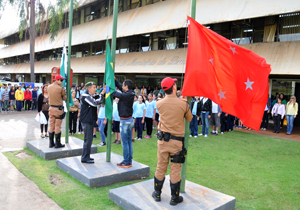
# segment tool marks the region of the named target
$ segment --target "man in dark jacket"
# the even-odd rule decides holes
[[[200,102],[200,107],[198,111],[198,116],[201,115],[202,131],[203,132],[198,135],[204,135],[204,137],[207,137],[209,129],[209,125],[208,120],[210,119],[212,111],[212,101],[209,99],[205,97],[203,97]]]
[[[115,86],[120,90],[122,90],[122,92],[115,91],[112,95],[117,98],[119,98],[118,107],[119,114],[120,118],[120,130],[122,142],[124,160],[116,165],[120,167],[128,168],[132,166],[133,146],[132,148],[132,129],[134,125],[133,118],[132,119],[133,109],[133,105],[135,92],[132,90],[133,86],[133,85],[132,81],[128,79],[123,82],[123,86],[115,77]]]
[[[93,96],[95,95],[96,89],[96,85],[92,82],[88,82],[85,87],[86,87],[86,92],[83,93],[81,98],[80,105],[81,105],[80,120],[83,128],[84,134],[84,140],[83,151],[81,159],[82,164],[83,163],[94,163],[94,159],[90,158],[91,147],[93,139],[93,131],[94,123],[97,119],[97,106],[103,103],[105,96],[104,98],[105,89],[103,89],[100,95],[97,95],[94,99]]]

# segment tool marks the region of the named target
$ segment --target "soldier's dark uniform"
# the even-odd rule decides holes
[[[49,130],[49,147],[53,147],[58,148],[66,146],[62,144],[61,143],[60,141],[61,137],[61,132],[62,116],[64,112],[63,104],[63,100],[67,99],[66,98],[65,92],[63,88],[64,87],[59,86],[63,83],[60,80],[66,79],[59,75],[55,77],[56,81],[52,84],[48,86],[49,104],[50,104],[49,113],[49,119],[50,123]],[[54,134],[55,136],[55,145],[54,142]]]
[[[169,164],[169,158],[171,158],[170,174],[171,200],[170,204],[175,205],[183,201],[183,198],[179,194],[181,178],[180,174],[181,170],[181,163],[172,162],[174,158],[178,153],[178,152],[183,150],[183,143],[185,130],[185,126],[184,119],[186,119],[189,123],[193,117],[191,111],[187,102],[179,98],[175,94],[167,94],[165,98],[161,100],[157,101],[157,108],[159,112],[160,116],[160,120],[158,125],[158,129],[163,135],[162,140],[158,140],[158,148],[157,155],[158,161],[154,179],[154,188],[155,190],[152,195],[156,201],[160,201],[160,197],[161,191],[165,178],[165,173],[167,172],[167,168]],[[162,81],[161,85],[163,90],[166,90],[172,87],[176,80],[168,77]],[[168,140],[166,135],[169,135],[169,140]]]

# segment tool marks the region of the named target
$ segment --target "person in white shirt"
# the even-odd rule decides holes
[[[220,126],[220,117],[222,112],[219,105],[212,101],[212,114],[210,120],[210,125],[212,126],[212,130],[211,134],[214,135],[218,135],[218,130]]]

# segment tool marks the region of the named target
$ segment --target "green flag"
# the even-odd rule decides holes
[[[105,105],[105,115],[107,119],[111,120],[112,118],[113,105],[112,102],[112,95],[111,95],[115,90],[115,86],[114,73],[113,64],[112,60],[111,53],[108,41],[107,42],[106,52],[106,56],[105,71],[104,82],[106,85]]]
[[[67,59],[66,48],[64,44],[63,50],[61,62],[60,71],[60,75],[65,78],[67,75],[67,77],[70,76],[66,74],[67,70]],[[72,99],[72,94],[70,90],[69,96],[70,100],[69,103],[69,107],[74,105],[74,103]],[[66,85],[66,80],[64,80],[63,82],[63,86],[65,89]]]

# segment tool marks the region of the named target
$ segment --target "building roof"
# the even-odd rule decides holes
[[[186,27],[186,18],[190,13],[191,1],[183,0],[168,0],[119,13],[118,20],[117,37],[123,37],[153,32],[162,31]],[[257,17],[291,12],[300,11],[300,0],[221,0],[197,0],[196,19],[199,23],[206,25],[212,23]],[[72,29],[72,46],[87,43],[104,40],[111,37],[112,31],[112,16],[108,16],[97,20],[74,26]],[[68,42],[68,29],[64,29],[59,32],[55,40],[51,43],[49,34],[36,38],[35,48],[35,52],[40,52],[63,47],[64,41]],[[0,49],[0,59],[20,55],[29,54],[29,40]],[[81,0],[82,6],[96,0]]]

